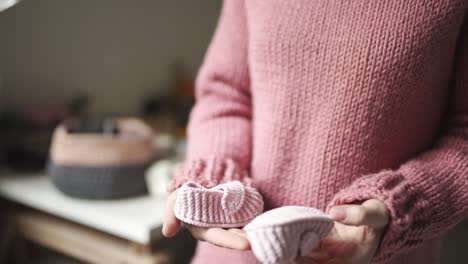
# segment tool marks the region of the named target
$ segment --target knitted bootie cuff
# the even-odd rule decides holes
[[[205,187],[210,188],[223,183],[234,181],[238,181],[247,186],[251,186],[251,181],[246,170],[241,168],[233,159],[224,159],[215,157],[211,157],[206,159],[196,159],[186,163],[186,164],[177,170],[171,184],[168,189],[169,192],[176,190],[187,182],[191,181],[196,182]]]
[[[218,185],[212,188],[206,188],[195,182],[190,181],[181,186],[178,191],[174,211],[177,218],[183,222],[189,224],[202,227],[218,227],[225,228],[242,227],[248,223],[263,211],[263,200],[261,195],[254,188],[243,185],[240,181],[235,181]]]
[[[329,216],[317,209],[313,208],[298,206],[286,206],[268,211],[254,219],[253,221],[244,227],[245,231],[253,252],[257,259],[264,264],[273,264],[290,263],[299,256],[305,256],[315,248],[323,237],[327,235],[333,226],[333,221]]]

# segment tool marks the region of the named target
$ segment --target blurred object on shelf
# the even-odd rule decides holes
[[[106,118],[104,119],[74,119],[68,120],[56,128],[52,142],[48,172],[55,186],[64,193],[75,197],[91,199],[108,199],[128,197],[147,193],[144,176],[144,172],[154,159],[154,151],[152,143],[153,133],[150,127],[140,120],[135,118],[112,119]]]
[[[175,104],[174,97],[169,94],[160,94],[154,95],[146,96],[143,101],[141,108],[142,115],[145,121],[152,129],[161,133],[165,133],[174,134],[177,125],[175,121],[175,116],[173,108]]]
[[[183,64],[179,62],[175,62],[171,68],[171,75],[172,77],[169,91],[163,94],[158,94],[147,96],[144,99],[142,103],[141,111],[144,118],[152,128],[159,132],[175,134],[178,137],[185,137],[185,130],[191,109],[194,103],[194,79],[190,76],[189,72]]]
[[[195,83],[193,78],[189,74],[187,69],[184,64],[177,62],[173,65],[173,76],[174,80],[175,92],[175,100],[176,104],[174,105],[175,109],[176,119],[176,124],[180,134],[185,134],[185,129],[188,122],[189,115],[195,101],[195,96],[194,92],[195,88]]]
[[[54,128],[66,115],[66,109],[62,106],[58,104],[56,105],[48,105],[24,110],[0,109],[0,152],[2,156],[0,159],[6,166],[14,170],[21,171],[37,171],[43,169],[46,163],[51,136]]]
[[[21,0],[0,0],[0,12],[1,12],[11,7],[19,2]]]
[[[24,125],[19,114],[11,110],[7,109],[1,109],[0,112],[0,163],[6,164],[9,156],[9,152],[16,139],[17,131],[21,130],[23,125]]]
[[[178,138],[171,134],[162,133],[160,134],[156,134],[153,141],[154,148],[156,149],[157,157],[161,159],[152,164],[147,170],[145,177],[148,190],[151,195],[156,196],[161,196],[163,197],[167,195],[167,190],[177,167],[182,163],[185,155],[185,148],[186,140]]]
[[[16,141],[8,143],[7,144],[5,155],[5,164],[12,170],[25,172],[35,172],[44,169],[47,159],[47,150],[50,143],[50,130],[38,130],[24,135]]]
[[[47,128],[54,127],[67,117],[67,109],[62,105],[52,105],[44,107],[38,108],[29,108],[24,111],[24,117],[26,122],[31,126],[38,128]]]
[[[66,128],[68,133],[73,134],[97,134],[114,135],[119,134],[120,130],[116,121],[112,118],[94,118],[76,119],[72,118],[65,121],[64,124]]]
[[[39,105],[22,109],[4,106],[0,107],[0,164],[16,171],[39,171],[44,169],[48,160],[50,144],[53,132],[56,126],[69,117],[88,117],[91,99],[88,95],[83,94],[72,98],[67,102],[56,102],[49,104]]]
[[[174,116],[170,113],[163,113],[165,114],[155,115],[145,115],[141,118],[155,131],[158,131],[162,133],[176,134],[175,133],[176,129],[177,130],[175,121]]]
[[[154,137],[153,138],[153,147],[155,150],[156,159],[160,159],[170,157],[174,155],[175,151],[176,143],[176,139],[174,135],[167,133],[155,133]]]
[[[70,99],[67,105],[68,116],[75,118],[89,118],[91,105],[92,105],[92,100],[90,96],[86,94],[79,94]]]
[[[145,98],[143,102],[142,110],[143,114],[148,115],[152,115],[154,116],[159,115],[170,112],[171,110],[172,100],[173,98],[169,96],[165,95],[157,95],[153,96],[150,96]]]
[[[186,150],[187,141],[184,137],[184,139],[180,139],[176,142],[175,149],[175,159],[180,160],[185,160]]]
[[[155,162],[147,169],[145,177],[148,190],[151,195],[157,197],[163,197],[167,196],[167,189],[169,186],[173,177],[175,170],[179,166],[181,162],[177,160],[171,159],[166,159]]]

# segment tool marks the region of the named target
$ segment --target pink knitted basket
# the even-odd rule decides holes
[[[244,226],[263,211],[263,200],[258,191],[251,187],[245,186],[239,181],[234,181],[218,185],[212,188],[206,188],[195,182],[189,181],[179,188],[174,209],[176,217],[183,222],[193,225],[203,227],[212,227],[231,228]]]
[[[291,263],[297,256],[304,256],[314,249],[322,238],[327,235],[333,226],[333,221],[328,215],[317,209],[308,207],[294,206],[285,206],[264,213],[256,218],[250,223],[244,227],[253,252],[257,259],[264,264],[274,264]]]
[[[91,133],[75,134],[69,133],[64,125],[58,126],[54,133],[50,153],[51,160],[55,163],[63,165],[93,167],[104,167],[128,165],[147,163],[154,157],[154,151],[152,147],[152,130],[143,122],[135,118],[122,118],[115,120],[118,128],[121,132],[116,135],[108,135],[97,133]]]
[[[54,185],[65,194],[75,197],[90,199],[105,199],[122,198],[146,193],[145,170],[153,159],[152,130],[142,120],[131,118],[112,120],[119,133],[103,133],[99,131],[88,131],[84,133],[78,133],[65,123],[57,127],[53,136],[50,152],[50,159],[48,167],[48,172]]]

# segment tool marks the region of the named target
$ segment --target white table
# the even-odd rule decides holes
[[[159,199],[149,196],[143,196],[125,199],[105,201],[86,200],[73,198],[64,195],[54,187],[48,177],[44,175],[10,175],[0,177],[0,195],[10,200],[72,221],[125,239],[143,244],[148,244],[151,240],[151,231],[160,228],[162,224],[162,216],[164,205],[164,199]]]
[[[85,261],[95,263],[123,262],[128,263],[165,263],[165,256],[157,255],[151,249],[151,242],[160,238],[160,231],[165,198],[158,199],[150,196],[143,196],[125,199],[101,201],[71,198],[57,190],[46,175],[14,175],[6,173],[0,173],[0,196],[14,202],[48,214],[44,215],[31,212],[21,214],[14,219],[23,231],[25,238]]]

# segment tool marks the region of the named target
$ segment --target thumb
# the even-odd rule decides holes
[[[171,237],[175,235],[179,230],[181,226],[181,224],[180,220],[176,218],[174,211],[174,207],[177,194],[177,191],[174,191],[174,192],[170,194],[166,202],[166,206],[163,218],[163,223],[162,234],[167,237]]]
[[[330,215],[332,219],[338,222],[348,225],[358,226],[365,225],[374,228],[378,229],[383,228],[388,224],[389,218],[389,213],[384,203],[375,199],[371,199],[366,201],[360,205],[341,205],[330,208]]]

